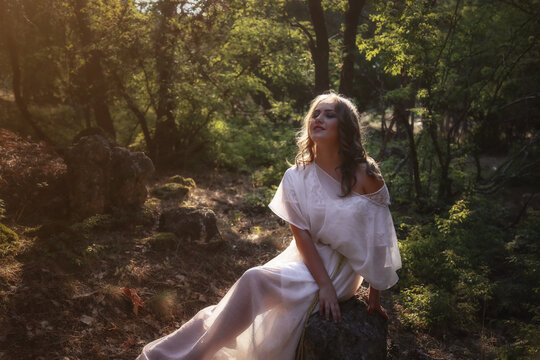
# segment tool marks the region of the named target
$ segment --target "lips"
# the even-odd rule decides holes
[[[315,130],[320,129],[320,130],[324,130],[325,129],[321,126],[315,126],[313,129]]]

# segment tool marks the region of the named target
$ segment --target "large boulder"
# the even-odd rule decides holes
[[[54,149],[43,143],[32,142],[6,129],[0,129],[0,198],[5,201],[7,215],[12,217],[19,221],[35,222],[44,216],[51,218],[61,218],[67,215],[67,208],[66,179],[67,167],[64,161]]]
[[[147,195],[146,184],[155,169],[152,162],[143,152],[132,152],[125,148],[119,146],[98,131],[85,130],[75,138],[74,145],[65,150],[63,159],[55,149],[43,143],[31,142],[5,129],[0,129],[0,198],[5,201],[7,214],[17,220],[40,221],[44,218],[63,219],[70,215],[74,221],[115,209],[137,208],[145,202]]]
[[[159,232],[169,232],[174,234],[183,240],[208,242],[221,239],[217,226],[217,222],[215,214],[212,210],[204,208],[180,207],[163,210],[159,220]]]
[[[102,135],[95,134],[78,138],[76,143],[67,150],[65,156],[68,167],[69,199],[69,207],[72,218],[77,220],[108,211],[113,208],[134,208],[142,205],[147,197],[146,184],[154,171],[153,162],[143,152],[132,152],[127,149],[117,145]]]
[[[354,297],[340,304],[342,322],[335,323],[316,313],[311,315],[306,326],[303,345],[304,360],[371,360],[386,359],[387,321],[378,313],[368,314],[365,301],[358,297]]]

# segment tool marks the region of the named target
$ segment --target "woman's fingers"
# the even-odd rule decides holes
[[[320,316],[324,316],[327,320],[330,320],[330,314],[335,323],[341,321],[341,314],[339,306],[339,303],[336,302],[336,303],[328,301],[321,301],[319,304],[319,312]]]
[[[336,304],[332,304],[332,315],[335,323],[336,322],[340,322],[341,320],[341,315],[340,310],[339,303],[334,303]]]
[[[326,303],[325,308],[325,316],[327,320],[329,320],[330,310],[331,305],[328,303]]]

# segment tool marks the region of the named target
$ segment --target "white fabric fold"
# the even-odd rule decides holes
[[[173,333],[153,341],[145,346],[137,360],[224,359],[233,360],[278,359],[282,360],[293,359],[306,314],[318,290],[318,286],[304,263],[292,235],[290,244],[284,251],[266,264],[247,270],[231,288],[219,303],[201,310],[189,321]],[[303,167],[293,166],[287,170],[269,206],[274,213],[287,222],[310,232],[316,248],[328,273],[332,274],[342,254],[346,257],[339,272],[333,281],[338,297],[342,301],[352,297],[365,277],[375,289],[386,289],[397,282],[396,271],[401,265],[393,223],[388,207],[390,201],[386,184],[375,193],[366,195],[352,194],[344,198],[339,197],[340,183],[313,163]],[[216,352],[211,356],[202,355],[214,347]],[[318,305],[313,311],[318,311]]]
[[[390,288],[399,280],[396,272],[402,266],[393,220],[389,209],[390,197],[386,183],[374,193],[361,195],[354,192],[345,198],[340,197],[342,184],[314,163],[301,167],[293,166],[287,170],[275,196],[269,206],[277,215],[298,227],[309,230],[314,241],[327,245],[345,256],[355,272],[362,276],[376,289],[383,290]]]

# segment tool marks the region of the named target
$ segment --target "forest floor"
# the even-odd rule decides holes
[[[98,217],[85,225],[92,233],[62,230],[62,235],[36,236],[37,231],[20,226],[11,226],[20,235],[17,253],[0,259],[0,359],[134,359],[145,344],[175,330],[202,308],[217,303],[245,270],[268,261],[287,246],[292,236],[288,226],[268,210],[250,205],[243,196],[253,189],[249,176],[210,173],[202,174],[182,173],[195,179],[197,187],[192,190],[186,204],[212,208],[216,214],[222,240],[208,243],[185,242],[173,249],[160,250],[149,245],[149,238],[157,232],[157,218],[162,208],[179,205],[173,200],[161,202],[151,197],[146,204],[153,222],[136,217],[126,220]],[[485,335],[460,337],[449,335],[442,338],[408,330],[400,322],[393,298],[393,289],[382,294],[383,304],[389,314],[389,359],[492,359],[495,339]],[[155,180],[152,186],[159,186],[167,176]]]

